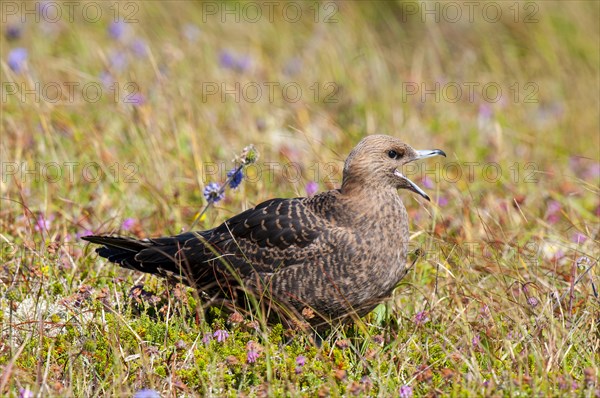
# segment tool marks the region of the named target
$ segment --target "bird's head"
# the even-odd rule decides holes
[[[430,201],[429,196],[419,187],[406,176],[402,172],[403,165],[413,161],[438,155],[447,156],[444,152],[438,149],[430,150],[416,150],[394,137],[383,135],[373,135],[365,137],[352,151],[345,162],[343,173],[342,191],[351,190],[358,187],[367,189],[388,186],[398,189],[408,189],[420,195]]]

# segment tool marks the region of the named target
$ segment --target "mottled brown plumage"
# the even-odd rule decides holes
[[[407,212],[396,190],[402,188],[409,189],[429,199],[425,193],[401,173],[401,166],[416,159],[445,154],[440,150],[416,151],[396,138],[382,135],[365,137],[353,150],[344,164],[342,188],[321,193],[310,198],[271,199],[233,217],[214,229],[166,237],[141,240],[115,236],[87,236],[82,239],[103,245],[97,251],[99,255],[126,268],[178,279],[198,289],[208,301],[228,302],[233,305],[248,306],[247,293],[265,309],[273,309],[285,319],[302,320],[302,313],[315,315],[306,320],[319,329],[333,321],[347,320],[353,316],[363,316],[388,297],[407,271],[405,265],[409,238]]]

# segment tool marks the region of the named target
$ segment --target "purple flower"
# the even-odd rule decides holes
[[[7,61],[8,66],[16,73],[21,73],[25,67],[28,56],[28,52],[27,49],[20,47],[12,49],[8,54]]]
[[[20,38],[22,33],[22,24],[11,24],[6,27],[5,31],[5,35],[8,40],[16,40]]]
[[[114,39],[117,40],[123,39],[128,32],[128,25],[122,20],[117,20],[119,21],[114,21],[109,25],[108,30],[109,35]]]
[[[37,219],[36,224],[33,228],[37,231],[47,231],[50,229],[51,223],[55,216],[51,215],[47,218],[40,214]]]
[[[493,113],[492,107],[488,104],[484,103],[479,106],[478,115],[481,121],[488,121],[492,119]]]
[[[408,385],[403,385],[400,389],[399,394],[400,398],[411,398],[413,395],[413,388]]]
[[[558,385],[559,389],[562,390],[567,390],[569,389],[569,385],[567,380],[563,375],[559,376]]]
[[[18,397],[21,398],[32,398],[34,397],[34,393],[30,390],[25,388],[21,388],[19,391],[19,393]]]
[[[227,174],[227,178],[231,177],[229,184],[232,189],[236,189],[241,183],[243,179],[244,176],[242,167],[230,170]]]
[[[234,68],[236,60],[234,55],[228,51],[222,51],[219,55],[219,61],[221,66],[227,68]]]
[[[300,355],[296,357],[295,361],[297,366],[301,367],[305,366],[306,362],[306,357],[302,355]]]
[[[138,391],[134,394],[133,398],[161,398],[160,394],[156,391],[152,389],[143,389]]]
[[[222,67],[229,69],[233,69],[239,72],[243,72],[251,68],[252,60],[248,55],[238,55],[226,50],[220,52],[219,58],[219,62]]]
[[[480,338],[479,335],[474,335],[472,339],[472,343],[473,347],[478,347],[480,342]]]
[[[591,179],[600,177],[600,163],[594,163],[587,167],[587,168],[584,173],[584,177],[589,178]]]
[[[202,341],[205,345],[209,344],[212,338],[212,335],[209,333],[205,333],[202,339]]]
[[[104,88],[109,89],[114,88],[111,86],[115,83],[115,79],[109,72],[105,71],[104,71],[100,74],[99,78]]]
[[[574,233],[571,238],[572,242],[579,244],[580,244],[584,243],[587,239],[587,236],[578,231]]]
[[[128,231],[132,229],[136,222],[137,221],[133,218],[126,218],[123,222],[121,226],[121,229],[125,231]]]
[[[490,314],[490,310],[488,305],[486,304],[481,308],[480,313],[483,317],[489,316]]]
[[[237,58],[235,69],[240,72],[242,72],[248,70],[252,65],[252,60],[250,56],[244,55]]]
[[[434,185],[431,179],[427,176],[426,176],[422,178],[422,183],[424,188],[429,189],[435,188],[434,187]]]
[[[449,202],[447,198],[443,196],[442,196],[438,198],[438,205],[442,207],[445,207]]]
[[[554,224],[559,221],[560,217],[560,212],[562,207],[560,203],[557,201],[553,200],[548,203],[547,208],[547,214],[546,219],[549,223]]]
[[[562,207],[560,203],[561,202],[555,201],[557,200],[553,200],[549,202],[547,206],[547,211],[549,214],[553,214],[559,212],[561,212],[560,211]]]
[[[550,214],[549,216],[548,214],[547,220],[550,224],[554,224],[559,221],[560,217],[560,215],[558,214]]]
[[[129,95],[125,98],[125,102],[137,107],[143,105],[146,101],[146,99],[144,95],[140,93],[137,92],[130,95]]]
[[[558,249],[554,255],[554,259],[559,260],[565,257],[565,252],[563,250],[559,249]]]
[[[316,194],[318,190],[319,186],[317,182],[313,181],[309,181],[306,185],[305,188],[307,196],[312,196]]]
[[[82,237],[86,236],[93,235],[93,232],[91,230],[85,229],[84,231],[80,231],[76,233],[76,239],[80,239]]]
[[[225,330],[219,329],[213,333],[213,337],[220,343],[225,341],[229,336],[229,333]]]
[[[535,297],[531,297],[527,298],[527,303],[532,307],[536,307],[539,303],[538,299]]]
[[[128,60],[126,54],[120,51],[112,51],[109,55],[110,68],[113,69],[118,72],[122,71],[126,68],[128,64]]]
[[[421,311],[417,313],[414,318],[414,323],[417,325],[422,325],[426,323],[429,319],[426,311]]]
[[[247,362],[250,363],[255,363],[259,356],[259,354],[256,350],[252,349],[251,349],[247,351]]]
[[[224,198],[224,192],[221,192],[221,186],[218,182],[213,182],[208,184],[205,188],[203,192],[205,199],[209,202],[217,203],[218,202]]]
[[[139,57],[144,57],[148,55],[149,49],[147,44],[145,40],[140,38],[137,38],[132,42],[131,47],[133,53]]]

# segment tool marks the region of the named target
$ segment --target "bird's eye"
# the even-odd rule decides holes
[[[388,152],[388,156],[392,159],[398,159],[399,157],[399,153],[394,150],[389,150]]]

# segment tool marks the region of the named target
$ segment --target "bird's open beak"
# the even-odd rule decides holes
[[[409,186],[408,189],[409,189],[425,198],[426,200],[430,201],[430,197],[417,185],[407,177],[398,170],[394,170],[394,174],[407,182]],[[411,161],[423,159],[439,155],[446,157],[446,153],[439,149],[433,150],[416,150],[417,156],[413,159],[409,161]]]

